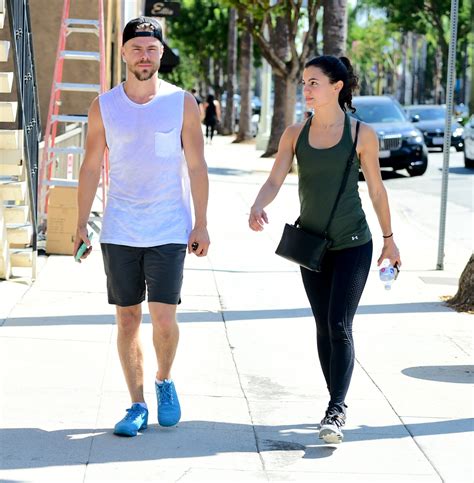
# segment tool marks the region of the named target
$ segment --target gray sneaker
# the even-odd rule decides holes
[[[337,444],[342,442],[343,438],[343,433],[341,428],[345,425],[346,419],[346,414],[345,410],[341,411],[335,407],[327,409],[325,417],[322,420],[320,424],[319,438],[324,440],[324,442],[331,444]]]

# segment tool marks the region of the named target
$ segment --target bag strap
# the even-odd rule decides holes
[[[355,155],[358,138],[360,123],[357,119],[355,137],[350,154],[349,155],[340,188],[331,212],[328,222],[324,231],[324,236],[327,240],[328,235],[328,231],[337,207],[338,203],[347,183],[347,181],[354,156]],[[300,217],[298,217],[294,225],[299,227],[300,223]]]

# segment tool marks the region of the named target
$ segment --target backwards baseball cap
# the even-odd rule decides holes
[[[129,40],[136,37],[155,37],[163,43],[163,39],[162,28],[160,24],[156,19],[152,17],[140,16],[129,21],[124,28],[122,35],[122,46]]]

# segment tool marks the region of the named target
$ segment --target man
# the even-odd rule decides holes
[[[94,100],[90,106],[85,157],[80,171],[78,195],[79,214],[74,254],[83,240],[88,247],[82,259],[89,255],[91,248],[87,235],[87,223],[99,181],[104,150],[109,148],[110,170],[110,185],[100,240],[107,280],[108,302],[115,305],[118,330],[117,346],[122,367],[132,402],[124,418],[115,425],[114,434],[131,437],[148,426],[148,410],[143,393],[143,356],[139,333],[141,321],[141,305],[147,290],[149,309],[153,326],[153,339],[158,365],[155,384],[158,403],[158,421],[161,426],[175,426],[181,417],[179,400],[170,374],[179,339],[176,311],[180,296],[186,250],[200,257],[206,255],[210,244],[207,228],[208,175],[203,152],[203,139],[198,106],[192,95],[160,79],[157,74],[163,52],[162,26],[153,18],[139,17],[128,22],[123,31],[121,52],[128,71],[127,80]],[[193,198],[194,214],[194,228],[192,222],[189,190]]]

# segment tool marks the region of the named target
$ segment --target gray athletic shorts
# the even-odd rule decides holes
[[[124,307],[141,304],[145,299],[146,291],[148,291],[148,302],[158,302],[175,305],[181,303],[180,294],[182,285],[184,264],[187,246],[183,244],[168,244],[152,247],[143,248],[112,244],[102,243],[101,247],[107,281],[108,303]]]

